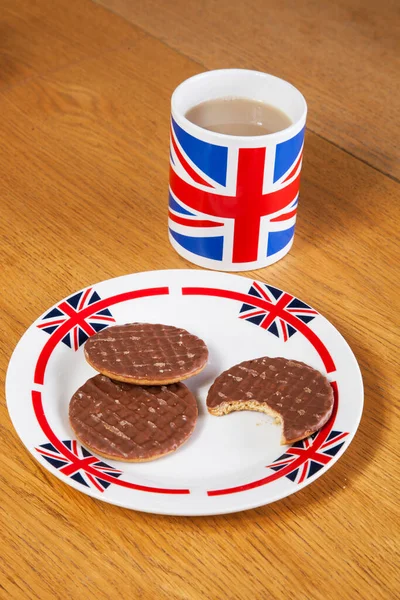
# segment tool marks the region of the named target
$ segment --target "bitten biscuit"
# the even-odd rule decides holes
[[[280,358],[263,357],[246,361],[234,366],[221,374],[210,388],[207,399],[207,406],[210,413],[217,416],[222,416],[233,411],[244,410],[260,411],[275,417],[277,422],[282,423],[282,444],[290,444],[305,438],[320,429],[328,420],[332,413],[334,400],[332,387],[327,379],[317,370],[301,362]]]

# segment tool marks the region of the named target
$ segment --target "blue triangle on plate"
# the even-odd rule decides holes
[[[285,460],[287,458],[291,458],[292,456],[291,454],[285,453],[279,457],[275,462],[280,462],[281,460]]]
[[[297,298],[293,298],[293,300],[289,303],[288,307],[291,308],[301,308],[310,309],[311,307]]]
[[[111,484],[111,482],[106,481],[97,477],[95,477],[95,478],[100,485],[105,489],[107,489]]]
[[[61,316],[66,316],[57,308],[53,308],[42,318],[44,319],[53,318]]]
[[[324,465],[321,464],[314,461],[311,461],[310,464],[307,478],[311,477],[313,475],[323,468]]]
[[[99,295],[96,291],[93,291],[93,292],[88,303],[89,305],[94,303],[95,302],[99,301],[101,299]]]
[[[93,328],[97,333],[110,325],[107,323],[96,323],[92,322],[90,323]]]
[[[305,323],[309,323],[311,321],[315,318],[315,316],[309,315],[296,315],[298,319],[299,319]]]
[[[80,346],[85,343],[89,336],[79,327],[78,328],[78,345]]]
[[[46,449],[50,451],[57,452],[56,448],[50,443],[48,443],[40,445],[40,447]]]
[[[331,456],[335,456],[339,451],[344,444],[344,442],[342,442],[331,448],[327,449],[324,450],[324,454],[327,454]]]
[[[291,447],[296,448],[304,448],[304,445],[302,440],[295,442],[291,445]]]
[[[96,468],[97,466],[106,467],[106,468],[110,466],[109,465],[101,461],[99,461],[95,463]]]
[[[328,441],[340,435],[341,435],[342,432],[334,430],[332,430],[327,438],[327,442]]]
[[[269,285],[265,285],[266,289],[267,287],[268,289],[274,297],[275,299],[279,299],[283,293],[282,290],[279,289],[275,287]]]
[[[262,298],[262,296],[258,290],[252,286],[249,291],[248,294],[259,298]]]
[[[288,478],[292,481],[294,482],[295,481],[298,474],[298,469],[295,469],[295,470],[285,476]]]
[[[104,471],[104,473],[112,477],[117,478],[121,476],[121,473],[111,472]]]
[[[272,322],[270,326],[269,326],[267,330],[271,333],[277,337],[279,337],[279,334],[277,326],[275,322]]]
[[[249,304],[245,303],[241,306],[240,313],[247,311],[251,309],[253,309],[257,308]]]
[[[42,330],[50,334],[54,332],[58,327],[58,325],[52,325],[54,326],[44,327],[43,326]]]
[[[71,296],[67,299],[67,303],[71,305],[73,308],[77,309],[80,299],[82,295],[82,292],[79,292]]]
[[[64,460],[60,460],[50,457],[43,455],[42,455],[44,459],[57,469],[58,469],[66,465],[68,461],[66,459]]]
[[[246,321],[248,321],[257,325],[259,325],[264,318],[265,316],[265,314],[260,314],[262,315],[256,315],[252,317],[247,318]]]
[[[71,348],[70,334],[69,333],[64,336],[61,341],[69,347]]]
[[[89,486],[86,482],[82,476],[79,472],[74,473],[76,474],[71,475],[71,479],[72,479],[78,482],[87,487],[89,487]]]
[[[82,446],[81,445],[81,450],[83,455],[85,458],[88,457],[92,456],[92,455],[87,449]]]

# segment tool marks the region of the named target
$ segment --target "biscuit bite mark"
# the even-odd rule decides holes
[[[207,406],[210,413],[216,416],[222,416],[234,411],[250,410],[262,412],[275,418],[276,422],[282,424],[282,445],[290,444],[303,439],[321,428],[331,416],[333,408],[333,391],[329,382],[320,372],[301,362],[279,358],[265,357],[246,361],[227,370],[218,377],[210,388],[207,399]],[[242,379],[238,381],[238,373]]]

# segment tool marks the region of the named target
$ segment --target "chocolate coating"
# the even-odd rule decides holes
[[[207,399],[207,407],[212,414],[221,415],[237,410],[260,410],[277,417],[282,421],[283,429],[282,443],[290,443],[304,438],[321,428],[327,421],[332,413],[334,400],[333,391],[329,382],[320,372],[301,362],[280,358],[263,357],[246,361],[234,366],[221,374],[210,388]]]
[[[80,442],[94,452],[111,459],[137,462],[155,459],[175,450],[189,438],[195,426],[198,413],[197,403],[193,395],[184,384],[179,383],[166,386],[138,386],[114,381],[105,376],[99,374],[89,380],[74,393],[69,406],[69,417],[71,426]]]
[[[103,330],[88,339],[84,347],[86,359],[94,369],[116,380],[146,385],[161,385],[180,381],[198,373],[205,367],[208,357],[208,349],[202,340],[183,329],[167,325],[143,323],[133,323],[122,325],[116,325]]]

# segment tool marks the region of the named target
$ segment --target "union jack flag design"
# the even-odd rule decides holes
[[[270,285],[254,282],[249,289],[248,295],[267,301],[268,305],[266,308],[260,308],[252,305],[250,297],[248,303],[242,304],[239,317],[261,327],[286,342],[290,337],[296,333],[296,320],[298,319],[306,324],[312,321],[318,313],[308,305],[296,298]],[[286,321],[287,317],[291,324]]]
[[[110,486],[111,482],[102,479],[102,473],[113,478],[119,478],[123,472],[118,470],[95,457],[85,448],[77,444],[76,440],[63,440],[62,445],[66,448],[65,454],[60,451],[51,443],[42,444],[35,449],[44,459],[59,471],[82,485],[88,487],[93,487],[102,492]],[[91,467],[91,472],[97,474],[90,474],[84,468],[89,466]]]
[[[250,263],[270,257],[286,248],[291,243],[294,233],[303,150],[304,128],[289,140],[267,148],[233,148],[207,143],[189,134],[172,119],[171,134],[171,157],[169,211],[169,229],[171,238],[188,252],[210,259],[235,263]]]
[[[86,317],[79,318],[79,314],[90,305],[101,299],[98,293],[91,288],[86,289],[73,295],[60,303],[49,311],[42,319],[42,322],[36,326],[51,335],[61,326],[73,318],[77,322],[66,335],[61,339],[63,343],[76,351],[91,336],[115,322],[110,310],[106,308]]]
[[[311,477],[331,461],[331,460],[339,451],[344,443],[344,439],[349,433],[332,430],[323,444],[316,450],[313,449],[313,443],[319,432],[301,441],[295,443],[282,455],[267,467],[275,471],[279,471],[284,468],[289,467],[291,463],[301,464],[285,474],[285,476],[294,482],[299,484]]]

